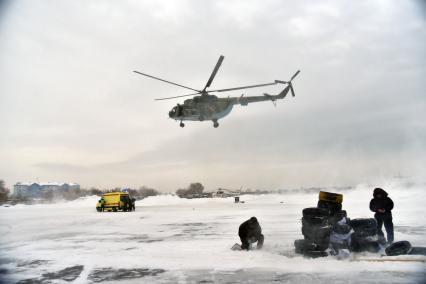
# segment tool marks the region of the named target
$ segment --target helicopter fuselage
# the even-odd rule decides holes
[[[180,121],[202,121],[207,120],[216,121],[224,117],[229,114],[232,110],[234,103],[232,99],[224,98],[219,98],[213,95],[203,95],[201,96],[197,96],[191,99],[185,100],[183,104],[177,104],[169,113],[169,117],[175,120]]]
[[[291,85],[289,85],[277,95],[270,95],[265,93],[261,96],[249,96],[245,97],[242,95],[239,97],[235,97],[219,98],[214,95],[204,94],[199,96],[195,96],[194,98],[185,100],[183,104],[177,104],[169,113],[169,117],[173,119],[181,122],[181,127],[184,127],[183,121],[203,121],[208,120],[213,121],[214,127],[218,127],[218,120],[226,116],[231,112],[234,105],[239,104],[245,106],[251,103],[266,101],[271,101],[275,104],[276,100],[285,98],[291,87]]]

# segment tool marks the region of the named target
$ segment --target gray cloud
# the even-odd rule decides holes
[[[4,8],[0,31],[0,127],[3,133],[0,142],[0,158],[9,162],[0,166],[0,171],[8,183],[40,177],[45,180],[62,179],[80,182],[85,185],[114,186],[148,183],[169,190],[196,179],[212,186],[228,184],[270,188],[318,183],[345,183],[380,175],[392,175],[421,168],[421,161],[425,156],[425,120],[426,30],[419,2],[408,1],[395,3],[368,1],[352,3],[325,0],[319,3],[270,1],[90,1],[43,1],[36,4],[30,1],[12,1]],[[155,97],[187,94],[183,90],[138,76],[130,71],[136,69],[198,88],[204,85],[220,53],[227,56],[214,82],[214,88],[289,78],[299,68],[303,71],[295,81],[296,98],[287,98],[275,108],[268,102],[237,108],[221,122],[220,129],[213,129],[209,123],[190,123],[183,130],[167,118],[167,112],[178,101],[154,102]],[[245,95],[258,94],[265,90],[248,90]],[[279,92],[275,87],[267,92]]]

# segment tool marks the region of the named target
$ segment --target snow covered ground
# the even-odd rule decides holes
[[[70,202],[39,205],[19,205],[0,208],[0,283],[116,283],[119,279],[121,283],[323,283],[426,283],[425,256],[399,256],[397,262],[383,262],[369,261],[379,257],[374,254],[360,254],[346,260],[338,260],[334,257],[307,259],[294,254],[293,240],[301,238],[301,213],[303,208],[315,206],[318,197],[318,193],[297,193],[286,195],[245,195],[240,198],[246,203],[234,204],[233,198],[217,199],[180,199],[174,196],[161,196],[148,198],[136,203],[136,212],[99,213],[95,211],[96,196]],[[407,240],[416,246],[426,246],[426,221],[424,210],[426,199],[424,184],[402,184],[396,180],[381,184],[395,202],[394,219],[396,240]],[[239,240],[237,233],[239,224],[252,216],[256,216],[261,224],[265,238],[264,250],[255,251],[231,251],[230,247]],[[373,217],[368,208],[373,186],[362,185],[344,193],[344,206],[350,218]]]

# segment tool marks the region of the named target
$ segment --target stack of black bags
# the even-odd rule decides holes
[[[327,250],[329,246],[329,240],[332,227],[329,222],[329,211],[325,209],[319,208],[303,208],[302,228],[302,232],[304,239],[297,240],[294,242],[295,248],[295,252],[310,257],[317,257],[326,256],[329,254],[324,250]]]
[[[346,211],[342,210],[343,195],[334,193],[325,192],[321,191],[319,195],[319,199],[317,207],[307,208],[303,209],[302,228],[303,240],[296,240],[294,244],[296,253],[299,253],[309,257],[315,257],[326,256],[329,254],[325,251],[329,248],[330,240],[330,235],[333,229],[342,226],[338,226],[337,222],[346,216]]]
[[[319,257],[326,256],[330,254],[339,255],[339,251],[343,249],[354,252],[371,252],[375,253],[381,250],[384,243],[381,243],[378,236],[377,221],[373,218],[361,218],[350,220],[347,216],[346,210],[342,210],[343,195],[334,193],[320,191],[317,207],[307,208],[303,209],[302,228],[302,233],[305,239],[299,239],[294,242],[296,253],[302,254],[307,257]],[[426,247],[412,247],[408,241],[398,241],[385,248],[386,255],[390,256],[403,255],[407,254],[412,255],[426,255]]]
[[[350,246],[350,234],[352,231],[350,224],[350,220],[347,216],[347,212],[342,209],[343,195],[335,193],[320,191],[319,196],[319,200],[316,207],[325,209],[329,211],[329,222],[331,226],[331,233],[329,245],[331,254],[335,255],[339,254],[339,251],[343,249],[349,250]]]
[[[320,191],[319,196],[319,200],[317,206],[318,208],[322,208],[328,210],[329,212],[329,219],[332,224],[336,224],[339,220],[347,215],[345,210],[342,210],[343,195],[341,194]]]
[[[342,209],[343,195],[335,193],[320,191],[317,207],[303,209],[302,228],[302,233],[305,239],[296,240],[294,244],[295,246],[295,252],[310,257],[328,256],[327,249],[331,247],[331,251],[338,253],[339,249],[346,249],[357,252],[367,251],[372,252],[376,252],[380,250],[377,233],[377,224],[375,218],[350,220],[347,216],[347,212]],[[351,233],[351,237],[341,242],[336,242],[336,236],[344,236]],[[332,236],[332,240],[330,243],[330,236]]]

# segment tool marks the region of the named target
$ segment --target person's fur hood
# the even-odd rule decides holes
[[[388,193],[381,188],[375,188],[373,192],[373,197],[376,198],[378,197],[376,196],[380,194],[384,197],[387,197],[388,195]]]

